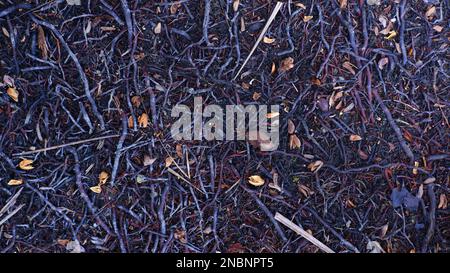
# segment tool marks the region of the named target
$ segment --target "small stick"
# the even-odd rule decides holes
[[[323,251],[327,253],[336,253],[313,236],[297,225],[284,216],[278,212],[277,211],[274,218],[278,221],[298,234],[319,248]]]
[[[233,79],[233,81],[237,79],[238,76],[241,72],[253,54],[256,49],[263,38],[268,29],[275,18],[277,14],[283,5],[285,3],[281,2],[277,2],[275,7],[265,25],[250,53],[247,57],[239,70]]]
[[[89,139],[81,140],[64,144],[54,146],[45,148],[38,149],[31,151],[29,151],[18,153],[13,154],[13,156],[21,156],[33,154],[41,152],[44,152],[57,149],[63,148],[69,146],[77,145],[82,144],[89,142],[101,140],[109,138],[115,138],[121,136],[117,134],[115,135],[110,135],[93,138]]]

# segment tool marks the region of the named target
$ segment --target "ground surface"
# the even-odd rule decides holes
[[[291,1],[283,6],[262,41],[237,79],[232,80],[250,51],[276,3],[268,0],[233,1],[127,1],[98,0],[84,1],[83,6],[68,6],[65,1],[34,1],[21,5],[9,0],[0,0],[0,77],[4,79],[0,91],[0,210],[0,250],[4,252],[62,252],[73,251],[106,252],[321,252],[316,247],[274,219],[275,212],[281,213],[335,251],[449,252],[449,210],[447,202],[449,190],[449,1],[380,1],[380,5],[358,1]],[[205,141],[177,142],[170,137],[171,109],[179,101],[191,107],[195,94],[202,95],[205,104],[280,104],[280,147],[275,152],[264,152],[244,141],[209,142]],[[248,183],[248,176],[257,175],[264,179],[265,185],[256,187]]]

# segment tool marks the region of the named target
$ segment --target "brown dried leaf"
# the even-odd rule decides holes
[[[349,138],[351,142],[352,141],[353,142],[362,140],[361,136],[353,134],[349,136],[351,137]]]
[[[183,156],[182,148],[181,144],[177,144],[176,147],[176,153],[179,158],[182,158]]]
[[[289,145],[290,149],[294,149],[302,147],[301,146],[301,142],[299,138],[294,134],[292,134],[291,136],[290,134]]]
[[[428,19],[432,19],[432,16],[433,18],[436,14],[436,7],[434,6],[430,6],[432,7],[429,7],[425,14],[425,15]]]
[[[132,116],[129,116],[128,121],[128,126],[129,128],[133,128],[134,124],[134,120]]]
[[[143,113],[138,119],[138,121],[139,127],[144,128],[146,128],[148,126],[149,122],[149,116],[145,113]]]
[[[103,171],[99,174],[99,185],[103,185],[106,184],[108,177],[109,179],[109,174],[107,172]]]
[[[132,104],[136,107],[138,108],[141,104],[142,102],[142,98],[139,96],[133,96],[131,99]]]
[[[279,71],[281,72],[285,72],[293,68],[294,66],[294,59],[291,57],[287,57],[281,61]]]
[[[313,172],[317,172],[323,165],[324,163],[320,160],[316,160],[318,161],[313,162],[308,165],[308,169]]]
[[[11,186],[17,186],[23,184],[23,180],[21,179],[11,179],[10,181],[9,179],[8,185]]]
[[[438,205],[438,209],[447,209],[448,203],[448,201],[446,196],[443,192],[441,195],[440,193],[439,203]]]
[[[33,160],[25,159],[23,159],[19,164],[19,168],[23,170],[31,170],[35,168],[32,166]]]
[[[347,62],[344,62],[342,66],[346,69],[352,74],[355,75],[356,73],[354,69],[353,70],[353,66],[350,62],[346,61]]]
[[[436,25],[434,27],[433,25],[433,30],[434,30],[439,33],[442,32],[443,28],[442,26]]]
[[[264,185],[265,182],[264,179],[257,175],[253,175],[248,178],[248,182],[252,185],[257,187],[260,186]]]
[[[257,101],[255,100],[257,100],[261,97],[261,93],[255,92],[254,92],[252,96],[253,100]]]
[[[296,127],[292,120],[290,119],[288,119],[288,132],[289,134],[293,134],[295,131],[295,127]]]
[[[170,156],[166,158],[165,161],[165,167],[167,167],[171,166],[174,160],[171,156]]]
[[[19,100],[19,94],[17,90],[13,87],[10,87],[7,89],[7,93],[11,98],[12,99],[16,102],[20,101]]]
[[[38,48],[40,49],[42,58],[45,59],[49,58],[48,57],[48,48],[45,37],[44,29],[40,26],[38,26]]]
[[[347,0],[339,0],[340,4],[340,8],[343,9],[345,9],[347,6]]]

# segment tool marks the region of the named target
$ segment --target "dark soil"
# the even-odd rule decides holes
[[[275,5],[275,0],[241,0],[236,12],[231,1],[222,0],[180,1],[98,0],[82,1],[83,5],[68,6],[65,0],[25,1],[0,0],[0,109],[0,211],[0,252],[68,252],[73,242],[79,242],[86,252],[319,252],[318,248],[274,219],[275,212],[281,213],[336,252],[448,252],[450,231],[448,200],[450,179],[449,120],[449,0],[381,1],[381,5],[368,5],[366,1],[289,1],[281,9],[266,34],[269,39],[260,43],[237,79],[233,79],[251,50]],[[247,141],[175,141],[170,134],[172,107],[179,102],[191,106],[196,95],[202,96],[205,104],[280,105],[280,147],[274,152],[263,152]],[[99,184],[100,172],[106,172],[108,177],[99,194],[89,189]],[[253,174],[265,179],[264,186],[256,187],[247,182]],[[300,147],[289,147],[294,134],[300,139]],[[24,159],[32,160],[33,170],[19,165]],[[148,113],[148,127],[137,120]],[[176,161],[166,168],[166,160],[170,155]],[[292,58],[293,67],[285,68],[286,58]],[[295,126],[295,132],[288,133],[288,120]],[[272,188],[277,176],[281,191]],[[311,171],[313,163],[324,164],[317,170]],[[21,180],[15,186],[10,179]]]

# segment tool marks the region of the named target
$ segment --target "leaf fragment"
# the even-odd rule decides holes
[[[358,135],[354,134],[352,134],[352,136],[351,134],[349,138],[350,140],[350,141],[354,142],[362,140],[362,137]]]
[[[285,72],[293,68],[294,66],[294,59],[291,57],[287,57],[281,61],[279,71],[281,72]]]
[[[145,166],[149,166],[153,164],[156,160],[156,158],[151,158],[147,155],[144,156],[143,165]]]
[[[306,23],[314,18],[312,17],[314,16],[304,16],[303,21],[305,23]]]
[[[313,172],[315,173],[316,172],[322,167],[324,163],[322,162],[324,161],[318,160],[314,162],[313,162],[308,165],[308,169]]]
[[[161,32],[162,26],[161,22],[158,22],[154,28],[154,30],[153,28],[155,34],[160,34]]]
[[[146,128],[148,126],[149,122],[149,116],[145,113],[143,113],[140,117],[139,115],[138,121],[139,127],[144,128]]]
[[[274,38],[270,38],[266,36],[264,36],[263,41],[263,42],[267,44],[271,44],[275,42],[275,39]]]
[[[99,185],[103,185],[106,184],[108,177],[109,179],[109,175],[106,171],[102,171],[99,175]]]
[[[258,187],[264,185],[265,182],[263,178],[262,178],[258,175],[253,175],[248,178],[248,182],[252,185]]]
[[[100,194],[102,191],[101,186],[99,185],[91,187],[90,186],[90,190],[95,193]]]
[[[10,97],[12,99],[16,102],[20,101],[19,100],[19,94],[17,90],[13,87],[10,87],[7,89],[7,93]]]
[[[290,149],[296,149],[301,147],[301,142],[299,138],[294,134],[292,134],[291,136],[290,134],[289,145]]]
[[[35,168],[31,165],[33,164],[33,160],[27,159],[23,159],[19,164],[19,168],[23,170],[31,170]]]
[[[11,186],[17,186],[23,184],[23,180],[21,179],[11,179],[10,181],[9,179],[8,185]]]

